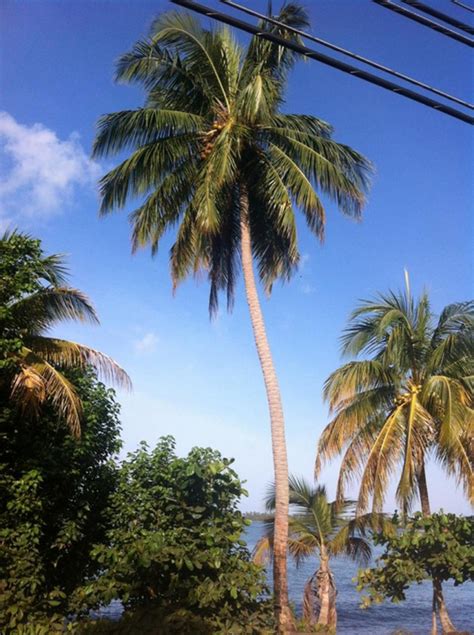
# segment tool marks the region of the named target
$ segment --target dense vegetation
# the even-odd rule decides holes
[[[103,573],[80,591],[85,604],[106,605],[113,599],[120,599],[126,610],[139,615],[148,614],[147,625],[151,633],[156,631],[155,615],[164,615],[170,632],[243,633],[262,632],[272,624],[270,608],[261,598],[264,589],[263,570],[253,563],[242,539],[242,533],[247,523],[236,507],[244,491],[237,476],[230,466],[232,461],[222,458],[218,452],[210,449],[195,448],[183,459],[175,455],[173,438],[166,437],[150,452],[144,444],[121,464],[115,493],[110,497],[107,539],[93,550],[94,561],[100,563]],[[143,622],[135,625],[137,635],[144,629]]]
[[[91,610],[120,598],[127,613],[145,608],[168,624],[169,632],[185,633],[183,624],[189,624],[190,632],[246,632],[245,628],[263,629],[272,622],[268,606],[261,597],[265,590],[262,570],[253,562],[240,538],[246,523],[236,504],[245,493],[229,461],[211,449],[193,449],[185,459],[176,457],[172,438],[163,439],[151,453],[144,446],[120,464],[116,456],[120,448],[119,408],[112,391],[98,381],[96,370],[86,362],[104,359],[98,370],[121,370],[99,353],[56,357],[55,342],[60,342],[63,351],[76,344],[43,336],[44,330],[59,319],[80,317],[82,309],[96,316],[83,295],[57,284],[65,273],[58,257],[44,255],[39,241],[15,232],[0,240],[1,307],[0,428],[0,630],[5,633],[45,635],[64,628],[65,618],[73,631]],[[25,389],[19,394],[12,390],[18,375],[40,375],[47,364],[71,397],[64,408],[58,405],[56,385],[24,382]],[[77,404],[75,426],[71,424],[67,404]],[[142,621],[135,632],[145,632]]]
[[[64,616],[75,609],[73,592],[87,579],[98,573],[100,564],[90,557],[93,544],[104,542],[108,525],[108,498],[116,487],[117,468],[111,461],[120,448],[118,410],[113,393],[97,380],[92,370],[68,372],[68,376],[81,400],[83,412],[81,441],[74,439],[50,403],[44,404],[40,419],[21,416],[3,400],[0,405],[0,559],[0,628],[1,632],[47,634],[62,626]]]

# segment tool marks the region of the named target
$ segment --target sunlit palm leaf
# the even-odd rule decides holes
[[[110,357],[96,350],[74,342],[54,338],[31,336],[25,338],[25,342],[36,356],[40,357],[46,362],[62,368],[86,368],[89,366],[93,366],[99,375],[104,381],[109,382],[126,389],[130,389],[131,385],[130,379],[124,370]]]

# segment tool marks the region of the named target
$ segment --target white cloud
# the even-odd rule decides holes
[[[0,112],[0,165],[2,174],[0,178],[0,224],[16,223],[19,218],[44,218],[60,212],[71,202],[73,193],[78,186],[93,187],[101,171],[99,165],[88,157],[81,144],[77,133],[72,133],[67,140],[60,140],[55,133],[38,122],[30,126],[19,124],[8,112]]]
[[[135,341],[134,344],[135,351],[142,354],[147,353],[151,353],[155,351],[159,340],[156,334],[152,332],[148,332],[140,339]]]

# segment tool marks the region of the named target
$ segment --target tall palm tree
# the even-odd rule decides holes
[[[98,323],[97,315],[90,301],[82,292],[67,285],[67,272],[62,257],[58,255],[44,256],[41,251],[35,259],[29,257],[28,248],[38,242],[23,234],[16,232],[7,232],[0,239],[0,256],[2,272],[6,270],[8,280],[1,276],[0,301],[1,306],[0,329],[1,337],[16,343],[10,348],[6,347],[0,375],[0,391],[7,400],[21,411],[33,414],[38,414],[44,401],[49,400],[76,437],[80,435],[82,411],[81,401],[73,385],[62,372],[69,368],[82,368],[93,366],[103,378],[127,387],[131,384],[128,375],[111,358],[98,351],[78,343],[45,335],[49,329],[66,320]]]
[[[354,516],[354,502],[348,500],[329,502],[325,486],[314,486],[302,479],[290,475],[289,482],[290,508],[288,550],[298,566],[304,560],[316,556],[319,561],[318,568],[305,584],[303,603],[303,618],[306,626],[316,626],[325,627],[332,631],[336,631],[337,621],[336,600],[337,592],[335,579],[330,567],[331,558],[345,556],[365,565],[369,562],[371,555],[370,531],[384,526],[388,530],[389,523],[382,514],[369,514],[359,517]],[[260,564],[264,563],[273,546],[274,522],[266,522],[265,534],[256,545],[254,552],[254,560]],[[275,494],[273,486],[266,499],[266,509],[273,513],[275,506]]]
[[[257,350],[263,373],[270,413],[276,488],[276,517],[274,563],[275,606],[280,630],[292,623],[287,598],[286,559],[288,495],[288,473],[283,414],[279,388],[266,333],[253,268],[255,259],[259,278],[268,293],[276,279],[289,279],[296,269],[299,259],[294,208],[299,208],[315,236],[322,240],[325,222],[324,209],[317,191],[332,197],[346,215],[359,217],[363,205],[369,164],[359,153],[331,139],[331,126],[312,116],[280,113],[287,75],[295,59],[292,53],[265,40],[253,39],[245,52],[226,29],[206,30],[187,13],[168,13],[154,21],[148,40],[140,41],[118,61],[117,79],[142,85],[146,92],[145,105],[136,110],[111,113],[101,118],[94,147],[95,157],[110,156],[126,150],[131,155],[101,179],[102,215],[124,206],[131,197],[143,197],[141,205],[130,214],[133,250],[147,245],[155,255],[164,232],[176,227],[176,239],[170,253],[171,275],[174,287],[188,275],[204,270],[210,279],[210,313],[217,309],[219,292],[226,292],[228,309],[232,307],[239,264],[243,270],[246,293]],[[307,25],[306,14],[297,4],[287,4],[278,19],[294,27]],[[291,35],[283,30],[279,34],[290,39]]]
[[[371,496],[374,511],[381,509],[390,478],[400,470],[396,499],[406,513],[418,495],[424,515],[431,514],[425,468],[426,459],[431,455],[462,484],[467,495],[472,501],[473,459],[472,435],[474,420],[474,302],[464,302],[448,305],[436,321],[425,292],[416,302],[411,293],[407,279],[405,292],[381,295],[373,301],[365,301],[352,313],[349,324],[342,338],[343,352],[350,355],[367,354],[370,358],[348,362],[330,375],[325,384],[324,393],[334,417],[323,432],[319,440],[316,471],[319,475],[323,463],[343,453],[338,484],[338,498],[342,500],[348,482],[360,474],[358,513],[366,510]],[[434,580],[435,601],[444,631],[455,630],[446,611],[440,583]]]

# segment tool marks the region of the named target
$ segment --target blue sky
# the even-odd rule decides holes
[[[272,475],[269,427],[264,391],[241,284],[233,314],[222,313],[211,323],[207,317],[207,281],[188,281],[172,297],[167,260],[170,236],[154,261],[146,252],[131,257],[126,212],[98,219],[97,178],[112,163],[93,163],[89,158],[96,120],[103,113],[140,106],[143,97],[137,89],[113,84],[114,60],[146,32],[154,15],[173,7],[168,1],[95,0],[3,0],[1,7],[0,146],[0,225],[16,226],[42,238],[47,251],[67,253],[73,284],[91,295],[101,318],[101,328],[65,324],[56,334],[81,341],[110,354],[126,368],[135,384],[132,394],[120,394],[125,450],[133,450],[142,438],[153,444],[161,434],[175,434],[181,453],[196,445],[209,445],[236,459],[236,467],[251,493],[243,509],[260,509],[262,495]],[[408,268],[414,289],[428,288],[435,311],[449,303],[472,296],[472,133],[468,125],[315,62],[300,63],[291,77],[285,110],[313,114],[334,124],[335,138],[363,152],[377,167],[363,222],[358,225],[344,218],[328,203],[327,239],[321,248],[300,223],[301,270],[289,285],[277,285],[270,299],[261,298],[280,381],[286,415],[290,470],[311,477],[317,438],[327,421],[327,409],[320,396],[324,378],[340,364],[338,339],[347,317],[357,300],[403,284],[403,268]],[[308,2],[315,34],[471,101],[473,68],[468,48],[365,0],[324,0]],[[434,467],[430,465],[432,505],[455,511],[468,511],[460,491]],[[446,0],[432,0],[431,4],[465,21],[470,15]],[[333,493],[337,463],[325,470],[322,477]],[[253,0],[246,3],[264,12],[266,0]]]

